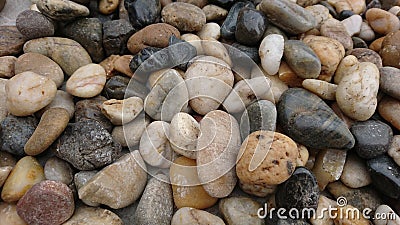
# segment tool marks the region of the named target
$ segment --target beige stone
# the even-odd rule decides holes
[[[305,79],[302,83],[303,87],[317,95],[323,99],[328,100],[335,100],[336,96],[336,93],[337,85],[325,81],[314,79]]]
[[[104,102],[103,102],[101,110],[104,115],[115,125],[122,125],[130,122],[136,118],[140,113],[143,109],[143,101],[141,98],[137,97],[132,97],[125,99],[121,100],[111,99]]]
[[[106,75],[105,71],[103,67],[97,64],[88,64],[76,70],[71,76],[68,80],[66,84],[66,91],[72,95],[83,98],[90,98],[100,94],[103,89],[106,82]]]
[[[198,138],[200,134],[200,126],[198,122],[190,115],[186,113],[180,112],[174,116],[171,122],[169,135],[168,137],[172,148],[175,152],[184,156],[192,159],[196,159],[197,155],[196,150]]]
[[[16,57],[12,56],[2,56],[4,57],[0,57],[0,78],[10,78],[15,75],[15,63],[17,59]]]
[[[368,171],[368,169],[365,163],[366,162],[354,154],[350,154],[347,158],[340,179],[346,186],[353,188],[360,188],[368,185],[372,183],[371,177]]]
[[[346,151],[340,150],[326,149],[318,152],[318,154],[314,164],[312,171],[316,178],[317,179],[320,190],[324,190],[327,185],[331,182],[335,181],[339,179],[342,173],[346,159]]]
[[[100,0],[99,3],[99,12],[101,12],[103,14],[107,15],[112,13],[117,9],[120,2],[120,0]]]
[[[207,224],[220,225],[225,225],[225,224],[222,219],[212,214],[202,210],[200,210],[193,208],[188,207],[184,207],[184,208],[179,209],[174,215],[171,222],[171,225],[203,225]]]
[[[17,213],[17,209],[16,204],[12,203],[1,202],[0,205],[0,216],[1,220],[0,221],[0,225],[28,225],[23,219],[19,217]]]

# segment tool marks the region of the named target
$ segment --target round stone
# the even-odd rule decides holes
[[[194,5],[182,2],[176,2],[169,4],[162,9],[161,13],[162,21],[168,24],[172,25],[176,27],[181,31],[191,32],[196,31],[200,31],[206,22],[206,17],[203,11],[198,7]]]
[[[120,2],[119,0],[103,0],[99,1],[99,12],[106,15],[112,14],[117,9]]]
[[[115,125],[122,125],[130,122],[138,116],[139,114],[143,109],[143,101],[141,98],[137,97],[131,97],[123,100],[119,100],[113,99],[103,102],[102,107],[101,109],[104,115]]]
[[[44,167],[44,171],[45,177],[48,180],[59,181],[67,185],[71,184],[74,178],[73,174],[73,170],[71,166],[67,162],[60,159],[56,157],[53,157],[48,160],[47,161]]]
[[[39,12],[32,10],[27,10],[22,12],[18,15],[18,16],[16,20],[16,25],[18,29],[25,37],[27,40],[43,37],[49,36],[53,36],[55,32],[55,28],[53,22],[45,16]]]
[[[224,19],[227,16],[228,12],[227,10],[218,6],[210,4],[208,4],[202,8],[203,12],[205,13],[207,22],[210,21],[216,21]]]
[[[385,155],[367,161],[367,165],[375,188],[387,196],[393,198],[400,198],[400,168],[393,160],[393,159]]]
[[[400,111],[400,101],[391,97],[387,96],[385,96],[379,103],[378,110],[380,115],[393,126],[398,130],[400,130],[400,118],[396,115],[399,115]]]
[[[172,120],[170,126],[170,131],[168,137],[172,148],[175,152],[184,156],[192,159],[196,159],[197,155],[196,150],[198,137],[200,134],[200,127],[198,122],[190,115],[186,113],[180,112],[175,115]]]
[[[245,8],[246,7],[251,8],[255,8],[253,3],[249,2],[236,2],[230,9],[228,14],[223,23],[221,26],[221,36],[225,39],[233,39],[235,38],[235,34],[237,23],[238,15],[241,9]]]
[[[340,42],[346,50],[352,49],[353,47],[353,42],[350,35],[347,31],[343,23],[333,18],[331,18],[322,23],[320,31],[322,36],[328,37],[336,40]]]
[[[397,83],[400,82],[400,69],[399,69],[392,67],[383,67],[379,69],[380,73],[380,90],[393,97],[400,100],[400,87],[398,87]]]
[[[75,96],[83,98],[90,98],[100,94],[103,89],[106,82],[106,74],[104,68],[97,64],[89,64],[76,70],[71,76],[68,80],[66,84],[66,89],[68,93]]]
[[[373,63],[379,68],[383,67],[382,66],[382,60],[379,54],[376,52],[370,49],[366,48],[355,48],[353,49],[348,51],[347,54],[348,55],[355,55],[359,62],[369,62]]]
[[[282,35],[276,34],[271,34],[267,36],[266,36],[262,41],[259,48],[259,56],[260,54],[262,68],[268,73],[266,74],[274,75],[278,73],[279,68],[284,51],[284,39]]]

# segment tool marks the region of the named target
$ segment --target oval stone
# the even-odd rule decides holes
[[[168,24],[172,25],[177,28],[181,31],[187,32],[200,31],[206,23],[206,17],[204,12],[198,7],[194,5],[188,3],[180,2],[176,2],[169,4],[162,9],[161,13],[162,21]]]
[[[278,73],[279,68],[284,51],[284,39],[282,35],[276,34],[271,34],[267,36],[262,40],[262,41],[259,48],[259,56],[260,54],[262,68],[268,73],[266,74],[274,75]]]
[[[221,26],[221,34],[222,38],[229,39],[233,39],[235,38],[235,34],[237,22],[238,15],[241,9],[246,8],[244,7],[254,8],[253,4],[249,2],[236,2],[230,9],[222,25]]]
[[[88,16],[90,12],[88,8],[72,1],[66,0],[38,0],[36,3],[38,10],[48,17],[55,20],[62,21],[76,19],[74,18],[79,17]]]
[[[175,115],[172,120],[170,126],[169,138],[171,146],[175,152],[184,156],[192,159],[196,159],[196,149],[197,145],[198,137],[200,133],[200,127],[198,122],[190,115],[186,113],[180,112]]]
[[[379,69],[380,73],[380,90],[393,97],[400,100],[400,87],[397,85],[400,81],[400,69],[392,67],[383,67]]]
[[[298,40],[289,40],[285,42],[284,49],[284,57],[286,62],[290,67],[296,74],[298,76],[305,79],[313,78],[317,78],[321,71],[321,61],[312,49],[303,42]]]
[[[90,98],[100,94],[103,89],[106,82],[106,75],[105,71],[103,67],[97,64],[89,64],[84,66],[83,66],[76,70],[71,76],[68,80],[66,84],[66,91],[72,95],[83,98]]]

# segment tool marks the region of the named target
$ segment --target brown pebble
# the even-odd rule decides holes
[[[382,60],[379,54],[372,50],[364,48],[356,48],[347,52],[348,55],[355,55],[359,62],[369,62],[373,63],[379,68],[383,67],[382,66]]]
[[[4,57],[0,57],[0,78],[10,78],[15,75],[15,62],[17,59],[16,57],[12,56],[2,56]]]
[[[368,22],[371,27],[376,33],[384,35],[388,34],[388,33],[397,31],[400,27],[400,20],[394,15],[384,10],[376,8],[372,8],[368,10],[367,10],[365,15]]]
[[[175,2],[168,5],[161,10],[162,21],[166,23],[170,24],[177,28],[181,31],[192,32],[196,31],[200,31],[206,23],[206,16],[204,12],[198,7],[194,5],[182,2]]]
[[[129,66],[131,59],[132,61],[133,56],[131,55],[125,55],[118,58],[114,61],[114,66],[115,70],[121,73],[122,73],[127,76],[131,77],[134,75],[132,71],[130,70]]]
[[[301,78],[297,76],[293,70],[284,62],[282,62],[280,66],[278,74],[279,74],[279,79],[289,86],[290,87],[302,87],[302,83],[304,79]]]
[[[370,49],[374,51],[379,53],[382,47],[382,43],[385,37],[381,37],[379,38],[374,40],[369,46]]]
[[[99,12],[101,12],[103,14],[108,15],[114,12],[118,7],[120,1],[118,0],[100,0],[99,3]]]
[[[399,118],[400,112],[400,101],[388,96],[386,96],[379,102],[378,106],[378,110],[380,115],[393,126],[399,130],[400,130],[400,116]]]
[[[16,26],[0,26],[0,56],[15,55],[19,54],[22,50],[23,46],[25,42],[24,37],[18,30]]]
[[[115,68],[114,64],[116,60],[121,56],[118,55],[111,55],[105,59],[101,62],[99,64],[103,67],[106,72],[106,76],[107,80],[114,76],[118,74],[118,73],[115,69]]]
[[[400,31],[396,31],[398,32],[391,33],[387,35],[384,39],[382,43],[382,47],[380,53],[383,62],[383,66],[390,66],[398,68],[400,68]]]

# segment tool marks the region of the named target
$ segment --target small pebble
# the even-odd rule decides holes
[[[346,50],[348,50],[352,49],[353,45],[353,43],[350,35],[347,31],[344,25],[344,24],[337,20],[332,18],[331,18],[322,23],[320,31],[322,36],[328,37],[336,40],[340,42]]]
[[[398,18],[394,15],[384,10],[376,8],[374,8],[367,10],[365,14],[366,18],[366,19],[371,27],[376,33],[384,35],[397,31],[400,29],[400,22]]]
[[[17,208],[15,203],[9,203],[1,202],[0,205],[0,218],[2,218],[2,225],[27,225],[27,223],[19,216],[17,212]]]
[[[134,74],[130,69],[129,65],[131,60],[132,60],[133,56],[131,55],[124,55],[120,57],[114,61],[114,67],[115,71],[119,72],[129,77],[133,77],[134,75]]]
[[[378,111],[381,116],[393,126],[398,130],[400,130],[400,119],[398,116],[400,112],[400,101],[391,97],[387,96],[385,96],[379,103],[378,107]]]
[[[372,42],[369,46],[370,49],[374,51],[379,53],[382,48],[382,44],[384,39],[385,39],[385,37],[381,37],[373,41]],[[380,56],[383,57],[383,55]]]
[[[203,12],[205,13],[207,22],[214,21],[218,21],[223,19],[227,17],[228,12],[227,10],[218,6],[210,4],[208,4],[202,8]]]
[[[343,170],[345,164],[346,158],[346,151],[344,151],[333,149],[328,149],[319,151],[316,157],[312,171],[316,178],[317,179],[320,190],[324,190],[327,185],[331,182],[339,180]]]
[[[24,36],[18,31],[17,27],[13,26],[0,26],[0,57],[3,56],[8,56],[17,55],[22,51],[25,40]]]
[[[372,50],[367,48],[355,48],[353,49],[348,51],[347,54],[356,56],[359,62],[369,62],[373,63],[379,68],[383,67],[382,66],[382,60],[379,54]]]
[[[122,19],[118,19],[120,20],[116,20],[108,21],[103,23],[103,45],[105,52],[106,56],[109,56],[113,54],[122,55],[127,53],[129,48],[127,45],[128,40],[135,31],[129,21]]]
[[[345,57],[344,57],[339,64],[335,72],[334,81],[335,84],[339,84],[340,82],[343,78],[344,77],[348,75],[356,69],[359,62],[357,58],[353,55],[349,55]]]
[[[87,119],[94,120],[100,123],[102,127],[103,127],[110,132],[111,132],[113,126],[109,119],[103,115],[101,111],[101,107],[102,105],[107,99],[103,97],[97,97],[95,98],[82,100],[77,102],[75,106],[76,107],[75,114],[75,121],[77,122],[87,120]]]
[[[53,22],[44,15],[39,12],[32,10],[26,10],[19,14],[16,20],[16,25],[18,29],[24,36],[27,40],[33,39],[50,36],[53,36],[55,32],[55,28]]]
[[[138,145],[140,141],[142,135],[146,128],[150,123],[150,119],[149,118],[144,115],[146,114],[141,113],[141,114],[137,116],[134,120],[129,123],[125,124],[122,126],[115,126],[112,132],[112,136],[115,141],[121,144],[121,146],[130,148]]]
[[[278,73],[279,68],[284,51],[284,39],[282,35],[276,34],[271,34],[267,36],[266,36],[262,41],[259,48],[259,56],[260,54],[262,68],[268,73],[266,74],[274,75]]]
[[[202,28],[197,34],[201,39],[212,38],[216,40],[218,40],[220,37],[220,26],[216,23],[210,22],[212,23],[206,23]]]
[[[400,217],[395,212],[394,210],[387,205],[381,205],[375,210],[374,223],[376,225],[396,225],[400,224]],[[386,218],[378,218],[380,217],[384,217],[385,214]],[[394,218],[393,216],[394,214]],[[390,219],[389,217],[390,215]]]
[[[40,12],[41,12],[48,17],[55,20],[61,21],[65,21],[74,19],[77,17],[81,17],[88,16],[89,14],[89,10],[88,8],[84,6],[69,0],[37,0],[36,4]]]
[[[74,225],[83,223],[90,224],[96,224],[117,225],[122,225],[124,224],[122,220],[114,213],[109,210],[100,208],[89,207],[85,206],[77,206],[73,215],[67,222],[63,223],[63,225]]]
[[[196,150],[198,138],[200,134],[200,126],[198,122],[190,115],[186,113],[180,112],[175,115],[171,121],[170,128],[169,136],[168,137],[172,148],[175,152],[184,156],[192,159],[196,159],[197,155]]]
[[[351,188],[360,188],[368,185],[372,183],[372,181],[370,175],[369,175],[367,167],[364,160],[363,160],[356,155],[354,154],[349,154],[347,157],[342,173],[340,179],[341,182],[347,186]]]
[[[68,113],[70,118],[73,118],[74,116],[75,110],[75,106],[73,101],[73,97],[69,94],[68,93],[58,89],[55,97],[51,103],[41,110],[46,111],[53,108],[60,108],[65,109]]]
[[[365,41],[373,41],[375,38],[375,34],[374,32],[367,22],[363,21],[361,25],[360,31],[358,35],[358,37],[364,40]]]
[[[383,66],[390,66],[395,67],[400,69],[400,53],[399,55],[400,47],[400,31],[396,31],[396,32],[389,33],[383,40],[382,42],[380,54],[382,58],[383,64]]]
[[[140,29],[144,27],[152,24],[159,21],[160,14],[161,10],[161,4],[159,0],[124,0],[124,5],[126,10],[128,11],[129,19],[134,28]]]
[[[0,57],[0,78],[10,78],[15,75],[15,63],[17,60],[17,58],[13,56],[2,56],[4,57]]]
[[[335,100],[336,96],[337,85],[324,81],[315,79],[306,79],[302,82],[302,86],[307,90],[317,95],[321,98],[325,100]]]
[[[363,21],[361,16],[359,15],[353,15],[349,17],[341,21],[341,22],[344,26],[349,35],[352,36],[356,34],[359,34],[361,30],[361,26]]]
[[[264,221],[257,216],[257,212],[261,205],[255,201],[250,198],[242,197],[231,197],[223,199],[219,202],[219,210],[223,216],[228,225],[265,225]]]
[[[74,183],[77,191],[87,183],[91,178],[95,176],[98,172],[97,170],[91,170],[89,171],[81,171],[75,174],[74,177]],[[82,202],[89,206],[98,207],[100,204],[96,202],[92,202],[88,200],[84,200],[83,198]]]
[[[221,225],[225,225],[225,224],[222,219],[212,214],[205,211],[193,208],[188,207],[184,207],[175,212],[171,222],[171,225],[201,225],[206,224]]]
[[[90,98],[100,94],[104,87],[106,82],[106,74],[104,68],[97,64],[88,64],[88,65],[81,67],[74,72],[68,80],[66,84],[66,88],[67,92],[74,96],[84,98]]]
[[[247,7],[248,8],[254,8],[253,4],[249,2],[236,2],[230,9],[224,21],[221,26],[221,37],[225,39],[233,39],[235,38],[235,34],[238,16],[240,10]]]
[[[397,199],[400,195],[400,167],[395,163],[391,157],[384,155],[367,161],[367,165],[375,188],[385,195],[389,197]]]
[[[176,27],[181,31],[186,32],[200,31],[206,22],[206,17],[203,11],[198,7],[194,5],[182,2],[175,2],[170,4],[169,4],[162,9],[161,13],[162,21],[168,24],[172,25]]]
[[[133,97],[122,100],[119,100],[113,99],[103,102],[102,107],[101,109],[104,115],[115,125],[122,125],[130,122],[138,116],[139,114],[143,109],[143,101],[141,98],[137,97]]]
[[[284,55],[285,61],[296,74],[298,76],[305,79],[312,78],[317,78],[321,71],[321,61],[312,49],[303,42],[298,40],[290,40],[285,42],[284,51]]]
[[[48,160],[47,161],[44,167],[44,172],[46,180],[60,181],[61,182],[67,185],[71,184],[74,178],[73,174],[73,170],[71,166],[66,162],[56,157],[53,157]]]
[[[392,140],[392,142],[390,146],[388,151],[388,155],[393,158],[393,160],[398,164],[396,165],[400,165],[400,135],[395,135]]]
[[[237,20],[235,35],[236,40],[240,43],[249,46],[253,46],[259,44],[259,41],[261,41],[267,25],[266,19],[263,13],[257,10],[249,8],[244,8],[240,10],[238,15]]]
[[[106,15],[112,14],[117,9],[120,2],[119,0],[103,0],[99,1],[99,12]]]
[[[400,86],[399,88],[397,84],[400,82],[400,69],[392,67],[381,67],[383,68],[379,68],[380,74],[380,90],[394,98],[399,99],[400,101]]]

